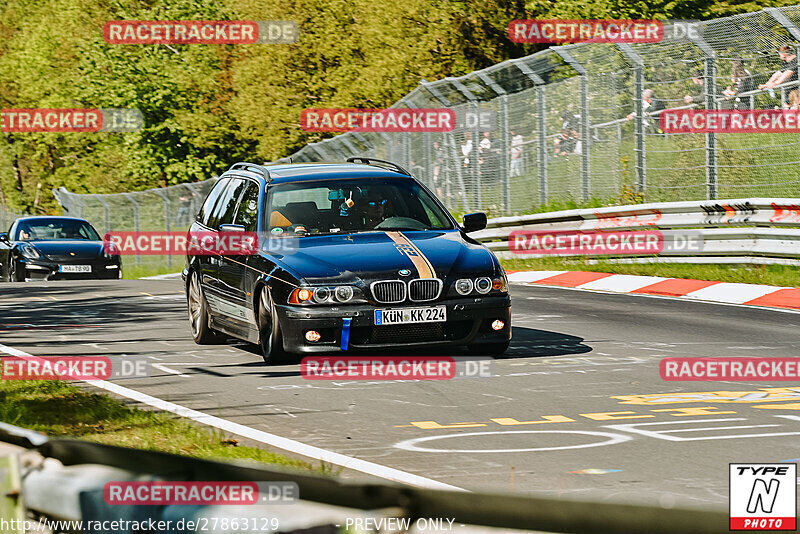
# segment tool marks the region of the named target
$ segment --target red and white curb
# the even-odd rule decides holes
[[[549,286],[620,293],[670,297],[720,303],[800,310],[800,288],[752,284],[644,276],[578,271],[507,271],[510,283],[519,284]]]

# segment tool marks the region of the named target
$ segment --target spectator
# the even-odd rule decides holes
[[[666,108],[664,102],[655,98],[655,92],[651,89],[647,89],[643,92],[642,105],[644,116],[644,121],[645,129],[648,130],[652,133],[663,133],[658,126],[658,115],[656,115],[656,121],[652,120],[651,116],[658,113]],[[631,120],[636,116],[634,111],[627,116],[627,120]]]
[[[788,82],[797,82],[798,78],[798,73],[797,57],[794,53],[794,48],[788,45],[783,45],[778,50],[779,57],[785,64],[781,69],[775,72],[765,84],[759,84],[758,89],[774,89],[775,87]],[[797,98],[798,89],[794,86],[789,93],[789,99],[791,103],[793,98]]]
[[[479,168],[481,173],[487,173],[491,174],[495,168],[497,150],[492,150],[491,136],[490,132],[484,132],[483,137],[478,145],[479,163]]]
[[[471,132],[464,132],[464,143],[460,146],[463,158],[463,167],[468,167],[470,162],[469,158],[471,153],[473,149],[473,145],[471,137]]]
[[[699,95],[695,95],[687,94],[684,98],[684,104],[701,103],[701,105],[704,101],[705,96],[705,92],[704,73],[701,71],[694,71],[692,75],[691,79],[694,86],[699,87],[700,93]]]
[[[738,96],[754,90],[754,82],[752,74],[744,67],[744,61],[740,58],[731,59],[731,65],[732,69],[731,76],[731,84],[722,93],[728,100],[733,99],[732,106],[733,109],[752,109],[752,104],[753,96]]]
[[[522,135],[516,134],[515,130],[510,131],[512,137],[510,153],[511,157],[509,177],[521,176],[523,145],[524,141]]]

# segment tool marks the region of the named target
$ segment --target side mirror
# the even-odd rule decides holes
[[[5,233],[0,233],[0,242],[9,243],[10,243],[8,236],[8,234],[4,232]]]
[[[474,213],[463,215],[463,228],[464,232],[468,233],[484,229],[487,225],[487,218],[486,214],[481,212]]]

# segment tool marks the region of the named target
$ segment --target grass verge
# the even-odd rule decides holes
[[[46,433],[50,436],[72,437],[94,442],[217,460],[248,460],[300,470],[315,471],[319,474],[335,474],[328,464],[318,466],[258,448],[238,445],[238,441],[216,431],[166,413],[135,408],[106,395],[89,392],[73,384],[56,381],[0,381],[0,421]]]
[[[584,259],[549,258],[535,259],[514,259],[500,260],[506,270],[560,270],[605,272],[609,273],[695,279],[716,281],[774,285],[779,286],[800,287],[800,270],[797,266],[737,264],[728,265],[682,264],[624,264],[607,262],[589,263]]]
[[[177,258],[181,261],[175,261],[171,267],[164,264],[148,264],[138,265],[134,262],[125,262],[123,259],[123,279],[138,279],[144,277],[175,273],[181,272],[185,266],[183,262],[183,258]]]

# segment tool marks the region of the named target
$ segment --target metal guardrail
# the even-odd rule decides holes
[[[346,483],[330,477],[227,463],[67,439],[49,439],[41,434],[0,422],[0,441],[6,441],[60,462],[55,466],[51,460],[24,468],[20,488],[2,488],[0,495],[19,495],[32,512],[66,520],[87,520],[85,498],[78,498],[77,492],[102,491],[105,481],[141,479],[143,475],[169,480],[206,481],[256,481],[293,482],[298,485],[300,500],[349,509],[355,514],[369,513],[395,517],[452,519],[457,524],[552,532],[591,533],[675,533],[695,534],[720,532],[727,529],[727,510],[721,507],[708,509],[663,507],[534,497],[514,494],[497,494],[433,490],[386,484]],[[93,513],[109,514],[100,498],[93,503]],[[113,513],[132,513],[130,506],[116,508]],[[117,469],[97,469],[97,464]]]
[[[696,263],[722,263],[743,262],[800,264],[800,198],[753,198],[712,201],[655,203],[637,205],[568,210],[512,217],[502,217],[489,220],[487,228],[472,235],[502,257],[537,258],[552,256],[576,256],[585,254],[519,254],[509,251],[509,234],[515,230],[542,231],[595,231],[662,230],[666,240],[684,230],[696,230],[702,237],[702,250],[690,255],[677,251],[666,250],[657,257],[651,256],[638,258],[645,261],[684,261]],[[625,255],[630,262],[635,256]]]

